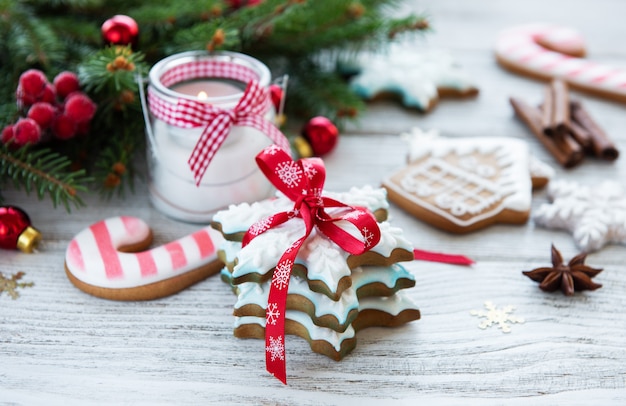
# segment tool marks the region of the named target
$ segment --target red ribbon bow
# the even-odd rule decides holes
[[[287,153],[275,146],[269,146],[256,157],[257,163],[265,175],[275,187],[295,203],[293,210],[286,212],[280,212],[258,221],[249,228],[243,239],[244,247],[254,238],[268,230],[296,217],[300,218],[304,221],[305,229],[304,235],[292,244],[282,255],[273,272],[266,313],[265,337],[266,341],[266,369],[286,385],[285,338],[285,318],[287,294],[291,272],[299,249],[315,227],[320,232],[350,254],[359,255],[374,247],[380,241],[380,229],[372,213],[364,208],[349,206],[330,198],[321,195],[325,179],[325,168],[321,158],[311,158],[293,161]],[[358,233],[349,233],[346,229],[346,222],[351,223]],[[327,208],[332,208],[332,215],[327,212]],[[361,238],[354,237],[359,234]]]
[[[177,104],[176,119],[184,123],[199,126],[206,125],[188,161],[197,185],[199,185],[212,159],[230,132],[232,125],[253,127],[265,134],[276,144],[287,151],[290,150],[288,140],[273,124],[266,120],[263,116],[270,106],[268,90],[260,85],[257,81],[250,81],[242,97],[234,109],[222,109],[208,103],[194,100],[180,99]]]

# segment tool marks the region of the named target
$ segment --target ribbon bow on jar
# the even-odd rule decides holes
[[[279,129],[263,116],[271,105],[268,90],[260,85],[257,81],[251,80],[248,84],[244,94],[234,109],[223,109],[205,102],[180,98],[178,102],[175,113],[174,121],[196,127],[205,126],[203,131],[188,161],[197,185],[201,182],[202,178],[215,154],[229,134],[232,126],[247,126],[255,128],[265,134],[279,147],[290,152],[289,142]]]
[[[380,229],[372,213],[364,208],[350,206],[322,195],[325,178],[325,168],[321,158],[311,158],[295,161],[283,150],[273,145],[263,150],[256,158],[257,163],[265,175],[276,188],[295,203],[293,210],[274,214],[255,223],[249,228],[242,241],[243,248],[257,236],[294,218],[302,218],[305,227],[304,234],[284,252],[274,270],[271,282],[267,308],[278,309],[278,318],[275,311],[266,313],[265,337],[266,341],[266,368],[274,376],[286,384],[285,340],[285,318],[287,294],[291,272],[299,250],[314,228],[352,255],[360,255],[374,247],[380,241]],[[353,227],[357,233],[346,232],[346,227]],[[325,209],[332,209],[332,214],[328,213]]]

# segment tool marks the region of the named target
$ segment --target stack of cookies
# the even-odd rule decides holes
[[[324,195],[352,206],[360,206],[369,209],[378,220],[381,234],[379,243],[363,255],[350,255],[325,236],[314,229],[299,251],[290,279],[287,300],[285,333],[302,337],[308,341],[313,350],[338,361],[356,347],[356,333],[361,329],[372,326],[397,326],[420,318],[420,313],[416,306],[401,290],[415,286],[415,278],[397,262],[413,260],[413,245],[404,238],[402,231],[386,222],[388,205],[385,189],[363,188],[352,188],[348,193],[325,193]],[[275,198],[250,204],[246,203],[232,206],[215,214],[212,226],[224,234],[225,239],[218,254],[225,264],[221,278],[231,285],[237,297],[234,312],[236,317],[234,335],[241,338],[265,338],[265,321],[278,316],[279,309],[267,308],[270,283],[274,270],[281,256],[290,245],[304,234],[304,222],[299,218],[295,218],[258,236],[243,248],[241,241],[248,228],[258,221],[278,212],[291,210],[293,202],[280,194]]]

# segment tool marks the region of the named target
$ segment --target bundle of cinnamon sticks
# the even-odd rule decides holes
[[[580,101],[570,99],[567,85],[563,80],[555,79],[545,89],[544,101],[537,108],[518,98],[511,97],[510,101],[515,113],[559,163],[566,168],[571,168],[581,163],[585,155],[592,155],[604,160],[613,161],[618,158],[619,152],[612,141],[584,107]]]

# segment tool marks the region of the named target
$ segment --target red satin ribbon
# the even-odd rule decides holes
[[[285,324],[286,302],[290,276],[298,251],[314,227],[344,250],[353,255],[360,255],[373,247],[380,241],[380,231],[376,220],[371,212],[364,208],[349,206],[330,198],[322,196],[325,177],[325,168],[322,160],[318,158],[311,158],[295,161],[283,150],[275,146],[269,146],[256,157],[257,163],[265,175],[279,191],[295,202],[293,210],[274,214],[257,222],[249,228],[242,241],[243,248],[254,238],[268,230],[296,217],[303,220],[305,228],[303,236],[297,240],[284,252],[273,272],[266,313],[265,337],[266,341],[266,369],[286,385],[285,336]],[[357,232],[351,234],[344,229],[351,224]],[[325,209],[332,209],[330,215]]]
[[[470,258],[463,255],[443,253],[423,250],[415,249],[413,250],[414,256],[414,260],[418,260],[451,264],[456,265],[462,265],[467,266],[471,265],[476,262]]]
[[[211,161],[229,134],[233,125],[253,127],[265,134],[277,145],[286,151],[290,151],[288,139],[275,126],[263,117],[269,106],[269,95],[268,90],[260,85],[257,81],[250,81],[242,97],[234,109],[222,109],[206,102],[184,99],[178,101],[176,113],[176,119],[181,122],[197,126],[205,126],[203,131],[188,161],[197,185],[199,185]]]

